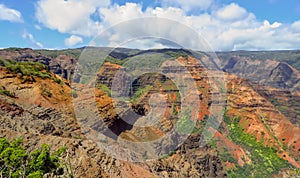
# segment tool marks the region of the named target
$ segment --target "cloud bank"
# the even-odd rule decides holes
[[[180,8],[186,11],[197,10],[199,11],[208,9],[211,5],[213,2],[213,0],[180,0],[162,0],[162,5],[165,7],[171,7],[169,6]]]
[[[49,28],[53,30],[57,30],[62,33],[79,34],[79,35],[90,36],[97,34],[102,28],[102,27],[98,21],[94,21],[89,17],[98,10],[97,8],[109,5],[109,0],[85,0],[87,1],[69,0],[66,1],[62,0],[41,0],[37,2],[36,9],[36,16],[39,22]]]
[[[141,4],[133,3],[127,3],[124,5],[112,4],[107,0],[102,1],[92,0],[87,0],[84,4],[82,1],[74,0],[63,1],[59,0],[40,0],[37,4],[36,16],[40,23],[46,27],[64,33],[74,35],[79,35],[85,37],[95,37],[109,27],[122,22],[138,18],[152,17],[159,18],[166,18],[185,25],[193,29],[203,37],[212,47],[215,51],[248,50],[267,50],[290,49],[300,49],[300,20],[290,24],[283,24],[279,22],[270,23],[268,20],[260,21],[250,12],[236,3],[214,6],[214,0],[189,0],[185,1],[173,0],[163,0],[160,7],[149,7],[143,9]],[[173,25],[165,25],[153,24],[153,22],[141,21],[141,23],[131,24],[127,26],[122,26],[122,29],[107,34],[107,45],[116,45],[126,39],[130,38],[134,38],[134,34],[148,34],[151,36],[163,37],[167,35],[178,41],[185,47],[199,50],[194,37]],[[137,47],[142,44],[142,48],[149,48],[161,46],[166,46],[158,40],[144,42],[137,40]],[[201,13],[193,14],[192,12],[198,9]]]

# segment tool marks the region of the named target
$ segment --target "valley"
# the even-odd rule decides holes
[[[182,49],[167,49],[147,50],[99,48],[83,48],[63,50],[34,50],[27,48],[10,48],[0,50],[0,136],[9,139],[22,138],[24,149],[33,150],[45,143],[49,144],[52,152],[62,147],[67,148],[60,158],[63,171],[60,176],[87,177],[240,177],[245,174],[254,177],[300,177],[300,94],[299,51],[250,52],[245,51],[229,52],[218,52],[215,56],[209,53],[198,52]],[[56,173],[49,171],[49,176]]]

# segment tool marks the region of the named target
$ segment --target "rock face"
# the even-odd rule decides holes
[[[218,157],[216,153],[213,149],[207,147],[199,148],[199,144],[194,144],[199,141],[199,136],[191,136],[173,155],[169,157],[150,164],[151,169],[154,173],[160,177],[226,177],[226,173],[223,171],[223,167],[221,161]]]
[[[290,65],[285,62],[281,62],[273,60],[265,60],[251,59],[248,57],[234,56],[227,59],[221,59],[222,67],[224,71],[238,75],[239,77],[248,79],[252,81],[252,85],[254,89],[264,97],[266,98],[279,110],[294,124],[299,125],[299,102],[300,80],[300,76],[299,71],[294,68]]]
[[[299,127],[300,127],[300,102],[299,104],[300,98],[300,93],[298,92],[293,92],[289,90],[271,88],[267,86],[260,86],[256,84],[253,84],[253,87],[255,91],[256,91],[262,96],[267,99],[285,116],[295,125]]]
[[[0,50],[0,59],[11,60],[22,62],[38,62],[48,66],[49,70],[53,73],[59,75],[64,78],[68,80],[70,80],[73,75],[77,61],[78,60],[74,58],[66,55],[58,55],[58,56],[54,58],[47,56],[41,54],[31,49],[27,48],[23,49]]]
[[[228,76],[228,80],[229,82],[227,86],[229,90],[228,103],[228,107],[230,110],[228,113],[230,116],[241,117],[240,123],[243,128],[245,132],[249,133],[257,138],[257,140],[264,140],[264,144],[272,146],[278,150],[279,155],[283,158],[287,160],[296,167],[299,168],[300,164],[298,160],[299,154],[300,131],[299,127],[294,125],[282,114],[265,98],[255,91],[251,82],[243,79],[239,79],[235,76]],[[283,149],[285,144],[289,149]]]
[[[73,76],[75,68],[77,61],[77,60],[73,58],[66,55],[59,55],[49,63],[49,70],[54,73],[61,76],[62,77],[68,80],[71,80],[72,75]]]
[[[27,48],[23,48],[25,49],[14,49],[0,50],[0,59],[11,60],[17,61],[34,62],[39,62],[44,64],[48,66],[52,58],[44,56],[39,53],[34,51],[34,50]]]
[[[72,105],[71,88],[64,83],[60,84],[50,79],[42,79],[38,77],[34,77],[34,81],[24,83],[19,76],[8,71],[3,67],[0,67],[1,76],[0,81],[1,88],[10,91],[14,91],[15,97],[7,96],[3,94],[0,95],[0,119],[1,125],[0,132],[0,136],[10,139],[18,137],[23,138],[25,148],[31,150],[39,146],[44,143],[51,144],[51,150],[55,150],[63,146],[67,147],[67,151],[63,157],[63,164],[67,165],[65,171],[66,175],[71,173],[75,177],[174,177],[184,177],[189,176],[194,177],[205,176],[207,177],[224,176],[223,166],[214,149],[208,147],[201,149],[197,148],[197,136],[193,138],[189,138],[182,148],[175,153],[172,157],[164,158],[159,160],[147,161],[143,163],[133,163],[120,160],[113,158],[94,142],[88,138],[82,132],[87,131],[78,124],[78,119],[75,118]],[[112,100],[100,90],[95,89],[97,107],[97,111],[88,111],[101,113],[105,122],[109,127],[119,120],[113,109]],[[74,100],[83,103],[78,106],[89,105],[90,97],[89,91],[81,90],[79,84],[76,90],[78,97]],[[48,95],[43,94],[46,89],[52,95]]]
[[[228,114],[233,117],[242,116],[240,123],[247,133],[255,136],[259,140],[264,140],[264,144],[273,147],[277,150],[279,150],[279,156],[288,161],[297,168],[299,167],[298,156],[299,128],[290,122],[268,101],[268,97],[264,96],[262,91],[269,94],[267,91],[278,91],[278,89],[267,88],[261,89],[262,86],[255,84],[248,80],[241,79],[233,75],[228,75],[226,80],[227,82],[227,95],[228,108],[230,111]],[[198,86],[202,86],[205,90],[201,90],[199,94],[203,99],[201,101],[206,108],[202,108],[203,113],[199,117],[200,121],[204,116],[205,114],[209,114],[208,109],[208,103],[212,103],[210,97],[212,93],[209,92],[209,86],[207,83],[207,78],[203,75],[204,71],[201,66],[190,65],[196,62],[193,58],[189,57],[190,58],[179,58],[176,60],[180,61],[188,67],[194,79],[198,82]],[[241,147],[228,139],[225,134],[217,132],[215,136],[216,139],[220,140],[218,145],[234,151],[230,153],[237,159],[238,165],[242,166],[246,163],[251,165],[251,160],[248,156],[249,153]],[[151,76],[146,76],[142,77],[134,83],[135,86],[140,87],[148,85],[154,85],[155,82],[159,77]],[[129,138],[135,138],[131,135],[141,134],[141,132],[134,128],[122,134],[121,136]],[[140,102],[144,102],[143,106],[147,105],[147,94]],[[159,91],[157,90],[150,90],[149,95]],[[171,68],[176,74],[176,70],[181,70],[171,67]],[[178,91],[176,90],[165,91],[169,94],[173,91]],[[282,148],[287,144],[288,150]],[[284,129],[282,128],[289,128],[289,130]]]
[[[255,60],[244,57],[233,57],[228,60],[223,60],[222,67],[224,71],[235,74],[242,78],[246,78],[251,80],[251,81],[259,83],[261,85],[266,85],[274,88],[285,89],[289,89],[294,91],[298,91],[300,90],[299,86],[300,82],[300,75],[298,71],[288,64],[284,62],[280,62],[272,60]]]

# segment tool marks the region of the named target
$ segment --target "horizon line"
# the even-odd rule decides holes
[[[183,48],[169,47],[171,48],[156,48],[142,49],[126,47],[122,47],[98,46],[86,46],[70,48],[40,48],[22,47],[15,47],[11,46],[13,47],[0,47],[0,50],[7,50],[16,49],[23,50],[30,49],[36,51],[41,50],[54,51],[73,50],[89,48],[110,48],[121,49],[138,50],[142,51],[159,50],[186,50],[198,52],[204,52],[209,53],[213,52],[217,53],[230,52],[274,52],[278,51],[279,52],[296,51],[300,51],[300,49],[267,49],[257,50],[253,49],[237,50],[223,50],[217,51],[219,50],[213,51],[209,51],[209,52],[198,50]]]

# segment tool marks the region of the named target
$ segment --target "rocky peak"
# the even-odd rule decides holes
[[[245,57],[235,56],[227,60],[222,60],[222,67],[224,71],[238,75],[240,77],[249,79],[254,82],[258,83],[261,85],[265,85],[270,86],[276,88],[296,90],[300,90],[299,86],[300,80],[300,75],[298,71],[287,63],[273,60],[260,60],[256,59],[256,60]]]

